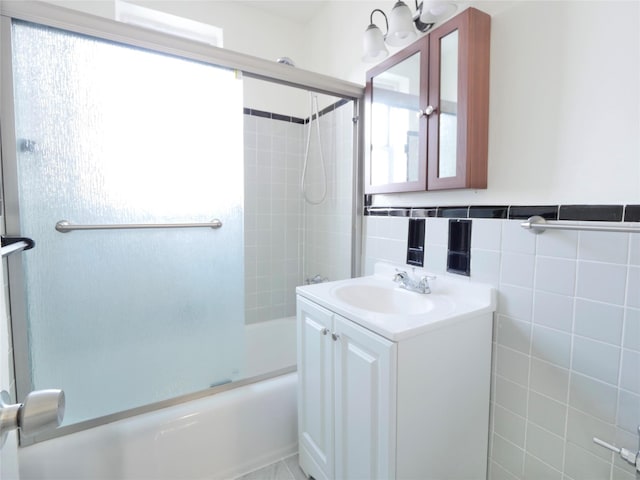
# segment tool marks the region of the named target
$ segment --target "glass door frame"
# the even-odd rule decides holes
[[[363,200],[362,169],[363,162],[361,141],[363,132],[364,104],[364,88],[359,85],[309,71],[288,68],[274,62],[176,37],[45,3],[19,2],[0,2],[0,137],[2,141],[0,151],[2,182],[2,212],[5,218],[1,225],[4,234],[20,235],[19,207],[18,203],[17,146],[15,138],[11,24],[13,19],[22,20],[161,53],[172,55],[242,72],[245,76],[344,98],[354,102],[353,143],[353,186],[351,274],[355,276],[361,274]],[[8,318],[11,326],[16,398],[21,399],[32,390],[25,303],[24,276],[21,255],[7,256],[8,276],[3,294],[8,290]],[[20,444],[24,446],[63,435],[202,397],[295,370],[292,368],[147,405],[71,425],[31,437],[20,436]]]

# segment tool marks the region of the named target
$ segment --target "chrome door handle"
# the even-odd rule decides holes
[[[58,427],[63,420],[65,408],[65,396],[63,391],[59,389],[47,389],[30,392],[25,398],[24,403],[10,404],[10,397],[8,392],[4,391],[0,392],[0,448],[4,444],[8,432],[19,427],[24,435],[33,435],[42,431]]]

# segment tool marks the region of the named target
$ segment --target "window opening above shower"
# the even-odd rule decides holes
[[[120,0],[115,0],[115,19],[120,22],[127,23],[148,29],[154,30],[221,48],[223,47],[223,29],[209,24],[174,15],[146,7],[144,7]]]

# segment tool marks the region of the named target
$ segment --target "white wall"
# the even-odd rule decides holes
[[[470,204],[638,203],[640,199],[640,25],[640,3],[626,1],[508,1],[504,2],[473,2],[473,6],[492,14],[489,164],[488,190],[417,193],[375,196],[375,205],[421,206]],[[379,7],[389,12],[393,2],[332,2],[312,24],[309,33],[311,51],[316,64],[312,69],[363,84],[367,66],[359,61],[362,33],[368,24],[371,8]]]

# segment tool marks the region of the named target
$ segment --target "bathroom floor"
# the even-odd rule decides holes
[[[300,468],[298,464],[298,455],[296,454],[277,462],[237,478],[236,480],[307,480],[306,476]]]

